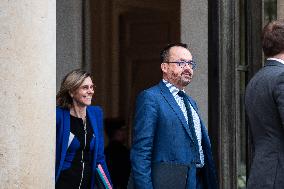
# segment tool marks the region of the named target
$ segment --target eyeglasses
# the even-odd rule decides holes
[[[179,61],[165,62],[166,63],[174,63],[178,65],[179,67],[183,69],[186,65],[190,66],[190,67],[193,71],[196,67],[196,65],[195,61],[191,60],[189,61]]]

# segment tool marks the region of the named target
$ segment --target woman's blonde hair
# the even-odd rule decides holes
[[[73,101],[70,95],[70,92],[72,92],[78,89],[86,78],[89,77],[91,77],[90,73],[87,72],[80,69],[76,69],[67,74],[63,79],[61,83],[61,87],[56,96],[56,105],[61,107],[64,108],[70,109],[73,105]]]

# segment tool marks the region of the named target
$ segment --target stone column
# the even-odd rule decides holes
[[[187,88],[187,92],[196,100],[199,106],[199,111],[206,126],[208,122],[208,0],[181,0],[181,41],[188,44],[193,56],[197,63],[197,68],[194,72],[193,80],[192,81]]]
[[[85,47],[83,44],[82,21],[83,20],[82,15],[82,7],[85,1],[79,0],[59,0],[56,4],[57,13],[56,20],[57,25],[56,28],[56,37],[57,35],[56,43],[57,53],[56,57],[57,61],[56,69],[57,91],[59,90],[61,82],[64,76],[69,72],[74,69],[78,69],[83,67],[83,62]]]
[[[284,19],[284,0],[277,0],[277,19]]]
[[[56,0],[15,0],[11,1],[7,0],[0,0],[0,7],[0,99],[0,184],[0,189],[49,189],[54,188],[55,134],[55,114],[56,62]]]

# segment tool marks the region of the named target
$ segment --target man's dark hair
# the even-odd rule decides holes
[[[169,57],[169,50],[173,47],[182,47],[187,49],[187,44],[183,43],[173,43],[169,44],[165,47],[163,49],[160,53],[160,59],[161,63],[166,62],[168,61]]]
[[[263,28],[262,35],[262,46],[264,54],[267,57],[271,57],[276,55],[282,52],[284,52],[284,20],[279,20],[277,21],[273,21],[269,23]]]

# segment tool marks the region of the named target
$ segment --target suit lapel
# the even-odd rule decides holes
[[[200,122],[201,129],[202,135],[202,140],[206,135],[206,138],[208,138],[208,134],[206,133],[208,133],[206,128],[201,119],[200,115],[196,106],[193,100],[187,95],[187,99],[188,99],[191,105],[197,114],[199,118]]]
[[[96,117],[96,113],[94,109],[91,108],[93,107],[88,106],[87,109],[87,115],[89,119],[91,126],[93,130],[96,142],[95,143],[95,151],[97,151],[98,147],[98,129]],[[97,154],[96,152],[95,154]]]
[[[189,129],[189,127],[183,114],[181,109],[178,105],[172,94],[170,92],[166,85],[165,85],[163,81],[162,80],[159,84],[160,90],[161,88],[161,93],[164,98],[169,105],[170,105],[172,109],[175,113],[182,124],[182,125],[190,137],[193,142],[194,142],[193,136],[192,135]]]
[[[211,153],[209,153],[211,150],[211,146],[209,138],[207,129],[204,124],[200,116],[196,106],[192,99],[188,96],[187,97],[188,99],[193,108],[197,114],[199,118],[200,122],[201,132],[202,138],[202,142],[203,152],[207,155]],[[209,152],[208,150],[209,148]]]

